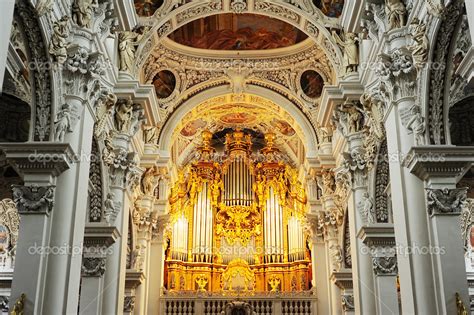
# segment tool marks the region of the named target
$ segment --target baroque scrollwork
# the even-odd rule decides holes
[[[19,213],[25,214],[32,213],[48,213],[52,210],[54,203],[54,190],[55,186],[41,186],[35,185],[27,186],[15,185],[12,187],[13,191],[13,199],[17,206]]]
[[[348,312],[356,310],[355,309],[354,296],[351,294],[343,294],[341,297],[341,301],[344,311]]]
[[[429,215],[452,214],[459,214],[464,206],[466,201],[466,196],[467,188],[451,189],[447,188],[439,189],[433,189],[427,188],[427,199],[428,211]]]
[[[24,32],[30,45],[30,51],[31,59],[35,65],[35,70],[33,73],[35,92],[35,103],[36,107],[34,128],[35,136],[35,140],[44,141],[48,141],[51,131],[51,84],[50,71],[45,65],[49,64],[49,59],[46,54],[47,50],[42,39],[43,38],[35,9],[26,1],[17,1],[15,11],[19,15]]]
[[[124,299],[124,306],[123,311],[126,312],[133,313],[135,308],[135,296],[125,296]]]
[[[83,277],[102,277],[104,274],[106,270],[106,258],[101,258],[83,257],[82,265],[81,269],[81,273]]]
[[[388,248],[379,248],[375,249],[375,253],[372,254],[372,259],[373,269],[376,275],[390,275],[397,274],[398,270],[397,260],[397,256],[395,254],[395,250],[392,246]]]

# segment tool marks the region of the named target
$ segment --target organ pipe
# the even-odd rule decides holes
[[[184,215],[174,223],[172,233],[171,253],[173,258],[185,260],[188,252],[190,261],[212,263],[216,253],[213,249],[213,245],[221,248],[226,247],[231,251],[222,258],[225,264],[238,257],[255,264],[255,244],[263,245],[263,263],[280,263],[304,259],[304,239],[301,221],[296,216],[287,217],[287,209],[291,214],[291,207],[296,207],[299,201],[289,193],[297,190],[290,186],[296,182],[281,161],[268,160],[258,163],[251,158],[251,141],[240,131],[226,138],[226,149],[222,165],[214,163],[208,154],[207,159],[196,162],[189,168],[192,175],[187,174],[187,180],[195,181],[196,192],[193,200],[187,200],[190,209],[188,218]],[[246,207],[256,212],[262,227],[244,241],[239,240],[228,243],[224,237],[216,232],[216,225],[221,224],[221,231],[230,229],[227,225],[233,219],[229,217],[219,223],[215,215],[222,211],[223,207],[233,208]],[[206,136],[207,141],[199,150],[209,153],[214,151],[210,146],[212,134]],[[222,176],[221,187],[216,197],[214,180],[218,172]],[[276,149],[267,143],[267,147],[262,150],[263,154],[274,153]],[[246,218],[241,218],[240,224],[247,224]],[[185,204],[183,200],[180,207],[184,213]],[[192,185],[188,185],[187,196],[191,197],[189,189]],[[187,243],[183,243],[186,238],[190,239]]]

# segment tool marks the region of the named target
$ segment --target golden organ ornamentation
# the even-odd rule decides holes
[[[272,289],[268,284],[269,279],[279,279],[281,291],[290,291],[294,286],[294,279],[310,279],[310,264],[304,228],[306,205],[306,195],[303,184],[298,180],[298,171],[286,163],[274,143],[276,137],[272,132],[264,135],[265,145],[258,153],[254,148],[251,135],[238,129],[225,135],[224,152],[218,154],[213,146],[213,135],[208,131],[202,132],[202,145],[198,147],[197,159],[179,172],[169,197],[169,206],[172,224],[169,252],[167,256],[167,279],[186,279],[185,283],[191,284],[183,290],[195,290],[191,283],[196,283],[196,279],[207,279],[208,292],[234,291],[237,283],[243,282],[245,290],[258,291],[268,291]],[[308,283],[302,283],[297,287],[304,288],[309,287]],[[239,280],[232,277],[239,276]]]

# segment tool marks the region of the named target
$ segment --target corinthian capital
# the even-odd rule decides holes
[[[344,158],[342,167],[343,169],[342,171],[350,174],[352,189],[362,187],[367,185],[368,170],[367,165],[365,158],[365,150],[361,147],[357,147],[349,153],[343,153]]]
[[[383,54],[379,55],[378,68],[376,71],[382,83],[391,97],[391,101],[396,101],[402,98],[415,96],[416,92],[417,71],[413,59],[411,52],[405,47],[392,51],[391,55]]]
[[[18,212],[21,214],[40,213],[44,213],[48,214],[52,210],[54,203],[54,188],[56,187],[51,185],[47,186],[41,186],[35,185],[27,186],[15,185],[12,187],[13,191],[13,199],[17,206]]]

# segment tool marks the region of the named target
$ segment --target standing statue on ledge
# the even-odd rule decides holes
[[[404,4],[401,0],[386,0],[386,15],[388,19],[388,30],[392,30],[395,29],[400,28],[406,25],[406,18],[407,12],[406,8]]]
[[[374,204],[372,196],[371,198],[368,192],[364,192],[362,199],[359,203],[358,205],[358,209],[363,219],[364,223],[368,224],[372,224],[377,222],[376,221],[374,210]]]
[[[120,32],[118,37],[119,43],[119,47],[120,61],[119,70],[122,71],[131,73],[134,69],[134,65],[135,59],[136,49],[138,46],[140,41],[143,37],[145,32],[146,32],[147,28],[142,27],[137,30],[133,31],[126,31]]]
[[[410,26],[410,32],[413,43],[406,48],[411,52],[415,66],[420,71],[426,63],[427,59],[428,59],[429,41],[428,37],[426,35],[426,27],[425,23],[422,23],[419,19],[415,17],[412,22]]]
[[[333,37],[336,42],[343,48],[344,56],[344,63],[346,74],[354,72],[357,72],[358,67],[359,63],[359,51],[357,43],[359,40],[355,33],[345,33],[343,41],[337,33],[333,31]]]
[[[155,126],[145,126],[143,130],[143,137],[145,144],[157,144],[158,138],[158,128]]]
[[[158,182],[156,178],[158,174],[156,167],[149,167],[145,172],[142,179],[142,190],[145,195],[149,196],[153,196],[156,188],[158,184]]]
[[[119,132],[128,132],[130,128],[130,123],[132,118],[133,106],[133,101],[129,100],[122,99],[116,102],[116,110],[114,118],[116,130]]]
[[[70,34],[69,17],[66,15],[59,20],[53,23],[53,32],[51,37],[51,41],[49,45],[49,52],[54,58],[58,63],[62,64],[66,61],[67,57],[67,47],[68,45],[67,40]]]
[[[265,199],[265,188],[266,184],[265,180],[260,173],[259,175],[258,173],[256,182],[253,185],[253,189],[257,196],[258,200],[258,206],[261,208],[263,208],[265,204],[266,200]]]
[[[222,190],[224,189],[224,185],[219,172],[217,172],[214,178],[210,187],[211,189],[211,203],[212,207],[217,207],[218,205],[218,199],[220,195]]]
[[[55,138],[54,136],[55,141],[59,142],[63,142],[66,132],[72,132],[71,125],[71,119],[70,108],[68,104],[67,103],[62,106],[62,108],[58,113],[56,117],[56,119],[54,123],[55,133]]]
[[[95,8],[98,8],[97,0],[74,0],[72,8],[73,20],[78,26],[90,28],[90,23],[92,19],[92,15]]]

